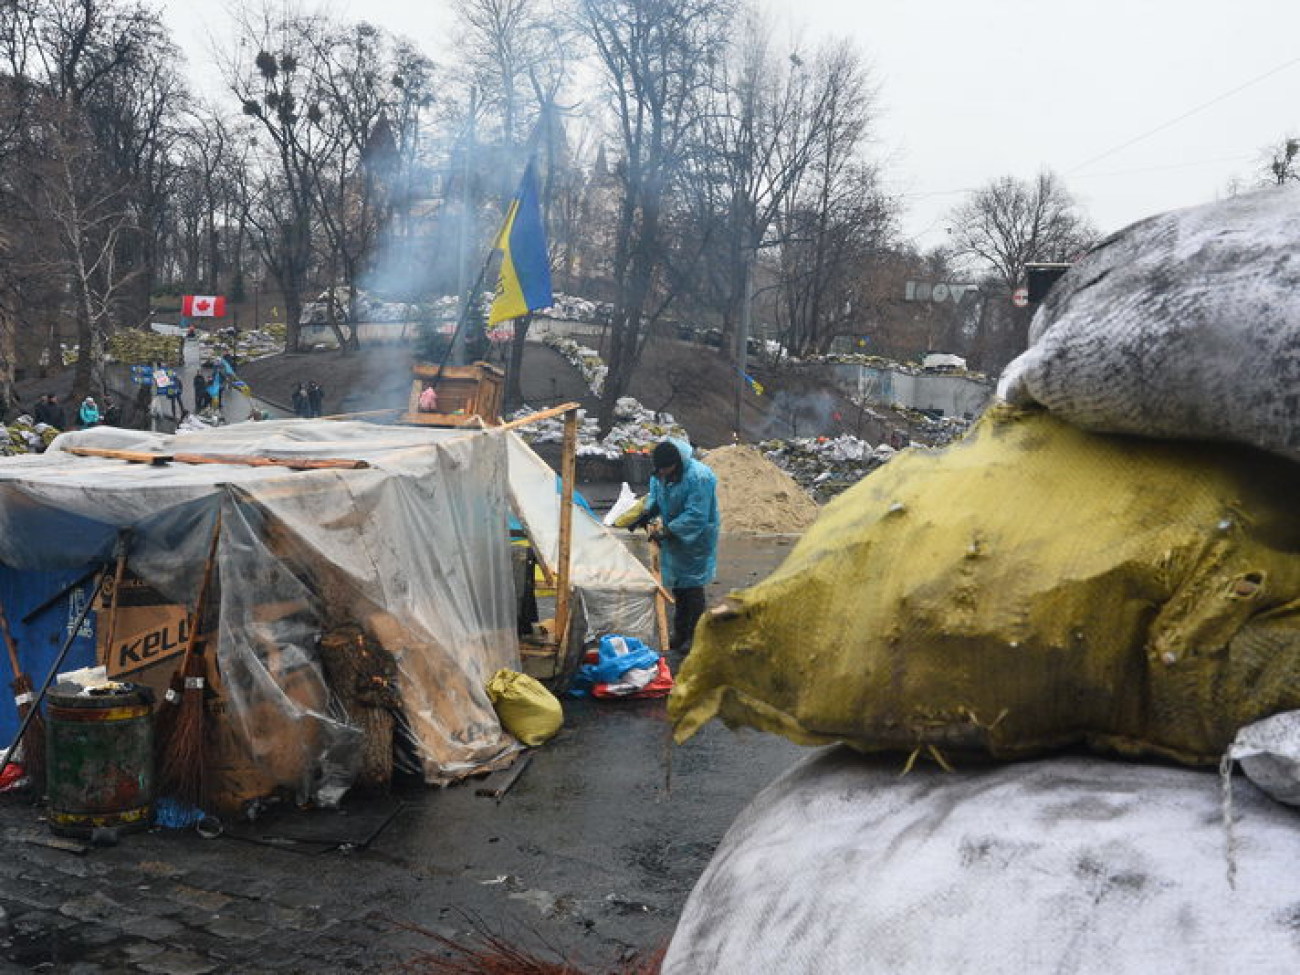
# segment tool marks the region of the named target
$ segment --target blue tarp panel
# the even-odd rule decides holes
[[[0,565],[0,601],[17,647],[21,666],[37,689],[44,680],[94,585],[93,577],[74,589],[26,625],[21,619],[51,596],[84,574],[87,568],[50,571],[19,571]],[[0,646],[0,747],[8,747],[19,726],[18,711],[9,689],[13,676],[7,650]],[[72,670],[92,665],[95,661],[95,615],[93,611],[87,617],[72,644],[61,670]]]

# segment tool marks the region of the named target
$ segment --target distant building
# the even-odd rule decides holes
[[[994,384],[982,376],[962,372],[919,369],[902,365],[885,365],[882,360],[881,364],[829,363],[834,383],[856,398],[888,406],[894,405],[954,417],[976,417],[986,408],[994,393]],[[964,366],[964,361],[955,356],[942,356],[944,360],[957,359]],[[941,368],[951,370],[955,365],[947,363]]]

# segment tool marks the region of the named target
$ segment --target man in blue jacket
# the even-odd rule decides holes
[[[706,465],[693,459],[691,446],[682,440],[668,439],[657,444],[653,453],[654,474],[650,481],[649,497],[643,513],[633,528],[650,525],[657,517],[659,524],[649,528],[650,537],[659,544],[664,585],[672,590],[675,603],[674,624],[669,648],[685,655],[689,650],[695,626],[705,607],[704,587],[714,579],[720,520],[716,491],[716,476]]]

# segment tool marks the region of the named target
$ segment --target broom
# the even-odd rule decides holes
[[[158,793],[197,807],[203,798],[204,757],[203,750],[203,725],[206,679],[206,659],[199,649],[199,632],[203,624],[221,527],[221,516],[218,512],[194,609],[190,617],[188,639],[182,662],[173,676],[155,727],[159,751],[158,762]]]
[[[33,794],[37,797],[43,794],[45,775],[45,751],[46,731],[39,710],[35,710],[29,721],[21,742],[25,768],[31,781]],[[14,693],[20,724],[34,708],[34,686],[29,675],[22,672],[17,649],[2,606],[0,606],[0,629],[7,648],[13,676],[11,687]],[[13,746],[16,751],[20,743],[16,738]]]

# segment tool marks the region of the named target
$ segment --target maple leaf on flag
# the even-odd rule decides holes
[[[210,308],[211,304],[206,298],[201,298],[195,302],[195,309],[200,313],[206,312]]]

